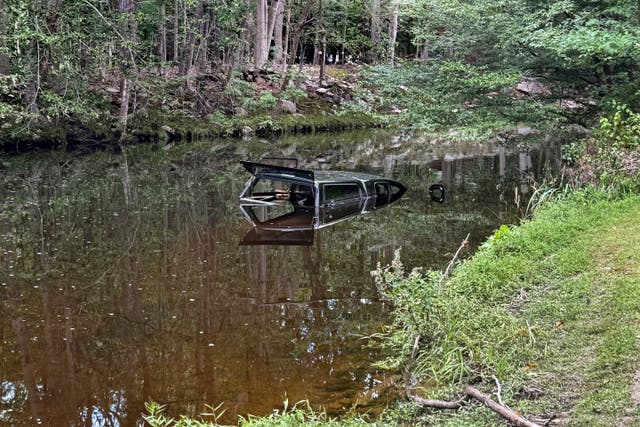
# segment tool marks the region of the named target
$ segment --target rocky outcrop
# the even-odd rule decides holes
[[[534,96],[548,96],[552,94],[549,88],[543,84],[537,79],[529,77],[525,77],[515,86],[515,90],[520,93],[525,95]]]

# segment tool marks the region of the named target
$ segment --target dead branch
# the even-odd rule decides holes
[[[407,389],[407,396],[412,400],[421,405],[441,409],[458,409],[468,400],[475,399],[515,425],[521,427],[543,427],[538,424],[532,422],[523,417],[512,410],[501,405],[493,400],[487,395],[481,392],[477,389],[471,386],[467,386],[463,396],[459,399],[454,401],[450,401],[427,399],[414,395],[410,389]]]
[[[504,403],[502,400],[501,395],[501,385],[498,379],[495,375],[491,375],[494,380],[496,384],[497,388],[496,396],[500,405],[508,408]]]
[[[415,395],[408,389],[407,395],[410,399],[417,403],[421,405],[439,409],[459,409],[463,405],[465,401],[469,400],[469,396],[465,395],[459,399],[454,401],[448,401],[432,399],[426,399],[419,396]]]
[[[541,427],[541,426],[526,419],[512,410],[502,406],[493,400],[487,395],[473,387],[469,386],[465,390],[465,394],[477,400],[517,426],[526,427]]]
[[[439,284],[443,282],[448,276],[450,268],[452,267],[460,253],[463,248],[469,243],[470,234],[469,232],[455,253],[453,257],[447,266],[445,270],[438,283]]]

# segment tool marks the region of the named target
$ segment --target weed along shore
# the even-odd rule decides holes
[[[639,196],[620,197],[597,190],[581,190],[539,209],[533,219],[513,228],[502,227],[469,259],[456,268],[451,278],[439,284],[438,276],[398,273],[399,264],[381,273],[387,283],[386,294],[396,307],[396,321],[384,339],[392,356],[384,363],[405,368],[414,395],[455,401],[461,394],[465,386],[471,384],[538,424],[557,423],[561,425],[590,426],[634,425],[637,421],[640,318],[640,261],[637,256],[640,246],[640,202]],[[390,412],[393,420],[401,424],[409,419],[416,424],[481,426],[499,423],[499,418],[486,408],[473,404],[453,412],[407,406]],[[420,315],[405,302],[423,301]]]

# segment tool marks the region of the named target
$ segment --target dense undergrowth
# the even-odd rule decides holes
[[[312,67],[288,77],[291,81],[284,89],[280,88],[282,76],[275,74],[259,83],[244,81],[241,75],[233,73],[229,76],[203,75],[190,80],[150,75],[134,84],[134,104],[131,108],[128,127],[133,141],[174,138],[192,140],[223,136],[261,136],[374,127],[402,126],[462,138],[482,138],[519,126],[531,126],[546,129],[569,120],[556,102],[558,95],[567,89],[559,86],[553,90],[556,94],[542,97],[523,95],[513,89],[524,74],[518,69],[496,70],[461,62],[435,60],[424,64],[407,63],[396,66],[383,65],[363,66],[332,66],[327,69],[329,91],[338,91],[335,95],[327,97],[316,93],[314,83],[316,69]],[[64,97],[42,94],[43,103],[37,113],[23,106],[22,94],[27,83],[18,76],[0,76],[0,85],[3,95],[0,99],[0,143],[38,141],[63,143],[113,139],[117,134],[119,108],[115,77],[103,81],[98,78]],[[282,102],[293,102],[298,106],[295,114],[281,111]]]

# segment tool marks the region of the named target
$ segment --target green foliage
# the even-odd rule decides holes
[[[622,2],[614,4],[607,2],[587,2],[567,0],[560,2],[553,2],[530,15],[529,33],[523,39],[531,48],[548,52],[556,61],[564,63],[566,68],[593,68],[605,64],[612,65],[625,63],[636,60],[640,54],[638,42],[640,35],[634,13],[634,6],[632,2]]]
[[[563,120],[555,103],[533,102],[529,99],[520,99],[512,96],[510,89],[521,79],[521,74],[515,69],[495,71],[487,67],[467,64],[460,62],[434,62],[422,65],[406,65],[395,67],[380,65],[369,67],[365,72],[364,90],[349,104],[349,108],[365,111],[375,108],[378,112],[401,111],[395,118],[401,125],[436,132],[448,132],[454,130],[463,138],[476,138],[491,135],[496,131],[513,128],[516,124],[531,123],[538,128],[543,128]]]
[[[492,71],[484,66],[475,66],[459,62],[446,62],[439,65],[436,70],[437,74],[433,77],[436,89],[444,93],[451,92],[459,94],[467,97],[482,94],[502,88],[511,86],[517,83],[521,77],[519,72],[511,70]]]
[[[225,87],[223,94],[224,94],[236,100],[240,100],[244,98],[253,97],[255,90],[254,86],[250,83],[240,78],[235,77],[231,78]]]
[[[611,186],[629,191],[636,191],[640,186],[640,114],[631,110],[628,106],[612,102],[609,114],[601,118],[600,125],[596,130],[594,143],[587,145],[584,151],[585,155],[577,167],[579,172],[588,171],[592,179],[607,186]]]
[[[281,94],[281,98],[286,100],[290,100],[298,103],[302,101],[307,98],[306,92],[300,89],[293,84],[289,84]]]
[[[587,140],[579,140],[577,141],[573,141],[569,143],[563,144],[561,147],[561,155],[563,163],[564,163],[570,166],[575,166],[579,159],[583,158],[586,148]]]
[[[625,404],[618,404],[603,411],[599,396],[621,396],[630,389],[627,383],[633,375],[636,355],[637,316],[638,288],[627,285],[601,285],[603,279],[580,278],[584,271],[604,271],[590,264],[590,252],[598,254],[603,240],[603,227],[625,233],[626,227],[620,220],[634,221],[640,211],[637,197],[614,201],[620,194],[590,189],[573,193],[558,202],[544,204],[535,212],[534,220],[517,227],[501,226],[473,257],[456,268],[451,278],[440,283],[437,275],[417,279],[414,272],[408,275],[380,269],[376,274],[393,282],[384,285],[385,295],[392,300],[394,323],[381,343],[391,350],[394,358],[384,366],[395,369],[409,369],[422,388],[419,392],[428,396],[450,398],[468,381],[484,380],[486,389],[493,384],[492,374],[501,380],[504,401],[509,405],[526,405],[531,413],[538,413],[541,407],[516,393],[532,382],[535,386],[545,374],[538,371],[541,364],[556,373],[574,378],[577,372],[587,371],[594,387],[585,384],[585,390],[596,390],[577,407],[583,418],[592,418],[602,412],[621,414]],[[486,425],[492,422],[474,410],[475,415],[463,412],[452,416],[440,414],[423,417],[422,425]],[[597,356],[590,361],[580,359],[585,351],[595,351]],[[556,386],[563,390],[573,386],[565,382]],[[415,338],[418,332],[427,332],[418,342]],[[558,395],[548,393],[545,398],[553,401]],[[606,381],[609,375],[616,375],[617,381]],[[572,408],[562,399],[562,409]],[[616,372],[621,369],[625,372],[626,380]],[[557,344],[567,337],[575,341]],[[631,238],[621,245],[633,246]],[[629,268],[628,257],[620,261]],[[402,417],[416,417],[401,411]],[[563,363],[570,363],[572,368],[567,370]],[[626,320],[620,324],[621,311]],[[612,237],[611,242],[626,240]],[[606,330],[601,340],[597,337]]]
[[[441,278],[441,273],[435,272],[429,272],[423,275],[418,269],[406,274],[397,251],[391,265],[384,267],[378,266],[377,270],[372,272],[376,285],[384,298],[391,303],[393,324],[385,328],[385,333],[375,336],[382,339],[382,345],[386,353],[392,355],[378,365],[391,369],[396,369],[408,363],[412,356],[413,339],[421,339],[427,342],[434,342],[439,318],[432,316],[439,295],[437,283]]]
[[[612,103],[612,114],[608,117],[603,117],[600,121],[600,125],[596,136],[599,144],[602,149],[625,150],[634,149],[640,146],[640,113],[633,112],[628,106]]]
[[[299,426],[306,427],[371,426],[370,422],[361,416],[352,415],[340,420],[330,417],[324,412],[315,411],[306,401],[299,402],[291,407],[285,398],[282,411],[276,410],[272,414],[261,417],[255,416],[239,417],[238,427],[295,427]],[[146,423],[151,427],[211,427],[220,426],[219,420],[223,413],[220,409],[222,404],[215,407],[207,406],[210,412],[201,414],[202,418],[207,418],[211,421],[198,420],[182,416],[178,419],[171,418],[164,415],[165,406],[153,402],[144,404],[147,412],[143,417]]]

